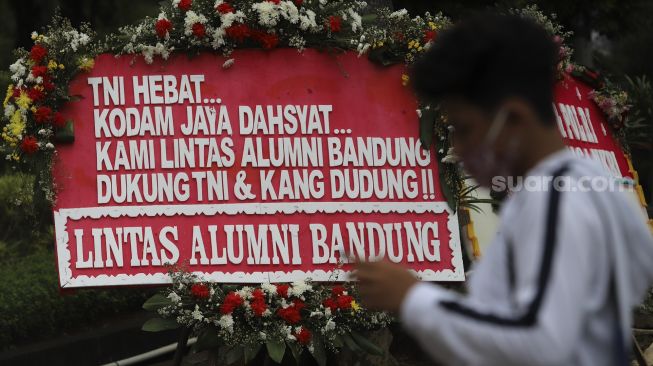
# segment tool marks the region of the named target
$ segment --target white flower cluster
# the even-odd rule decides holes
[[[80,46],[86,46],[90,41],[90,36],[87,34],[73,29],[63,33],[63,35],[68,42],[70,47],[73,51],[77,51]],[[63,49],[59,51],[62,53],[66,50]]]
[[[184,20],[184,34],[190,37],[193,33],[193,25],[198,23],[203,25],[207,23],[207,19],[203,14],[198,14],[191,10],[186,12]]]
[[[308,283],[304,281],[294,281],[289,288],[288,293],[289,296],[295,296],[304,299],[304,294],[305,292],[309,292],[313,290],[312,286]]]
[[[169,58],[170,53],[174,50],[174,47],[167,47],[166,45],[159,42],[155,46],[143,45],[138,45],[137,48],[141,50],[141,53],[144,57],[146,63],[151,64],[153,61],[155,55],[160,55],[164,60]]]
[[[10,72],[12,73],[11,78],[14,82],[19,82],[24,76],[26,72],[26,66],[23,58],[19,58],[18,60],[9,66]]]

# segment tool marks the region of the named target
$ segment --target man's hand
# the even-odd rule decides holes
[[[394,264],[388,261],[381,261],[379,262],[358,262],[356,266],[356,271],[355,276],[359,282],[359,290],[364,306],[375,309],[398,312],[405,297],[409,289],[418,281],[413,275],[400,265]]]

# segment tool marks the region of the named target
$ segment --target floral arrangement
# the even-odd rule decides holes
[[[288,349],[298,362],[303,351],[309,352],[320,365],[325,365],[327,352],[336,352],[343,347],[382,355],[382,350],[366,339],[363,333],[387,327],[393,318],[383,312],[374,312],[363,308],[356,300],[356,289],[349,284],[332,286],[315,285],[308,281],[299,281],[288,284],[282,283],[275,284],[267,283],[255,286],[229,286],[203,282],[196,276],[187,272],[176,270],[171,272],[172,286],[155,295],[144,304],[144,308],[156,312],[159,317],[150,320],[143,326],[143,330],[158,331],[182,326],[198,334],[197,345],[198,350],[221,347],[227,353],[236,354],[246,362],[251,361],[261,350],[264,344],[269,357],[280,363]]]

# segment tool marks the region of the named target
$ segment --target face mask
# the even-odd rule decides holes
[[[510,169],[513,164],[516,151],[520,141],[511,140],[508,147],[507,159],[498,159],[493,147],[499,134],[505,125],[508,117],[508,113],[505,109],[501,109],[495,117],[488,131],[481,144],[474,149],[470,150],[462,159],[465,163],[465,170],[469,172],[480,185],[486,187],[490,187],[493,176],[506,176],[510,175]]]

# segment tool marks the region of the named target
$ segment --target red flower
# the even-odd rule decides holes
[[[42,90],[35,88],[30,88],[28,91],[28,97],[34,101],[41,101],[44,97],[45,95]]]
[[[44,77],[47,73],[47,67],[45,66],[36,66],[36,65],[32,67],[31,72],[35,78],[39,77]]]
[[[14,87],[12,96],[14,97],[12,98],[19,98],[22,90],[24,89],[22,88]]]
[[[342,20],[340,16],[329,16],[328,19],[328,28],[329,28],[331,32],[340,32],[341,30],[341,24]]]
[[[295,333],[295,336],[299,344],[308,345],[310,342],[312,335],[310,331],[304,327],[302,327],[299,332]]]
[[[157,35],[161,38],[165,38],[166,36],[172,28],[172,22],[167,19],[163,18],[164,19],[159,19],[155,24],[155,30]]]
[[[40,63],[47,54],[48,53],[47,49],[42,46],[38,44],[36,44],[31,48],[30,53],[30,57],[36,64]]]
[[[276,288],[277,289],[277,293],[280,297],[284,298],[288,298],[288,295],[289,285],[285,284],[278,284]]]
[[[35,137],[31,136],[27,136],[23,138],[23,139],[20,146],[23,151],[28,154],[32,154],[38,151],[39,146],[38,145],[38,141]]]
[[[351,303],[353,300],[352,296],[343,295],[336,298],[336,303],[338,308],[341,309],[347,309],[351,308]]]
[[[298,7],[299,7],[303,4],[304,0],[294,0],[295,5]]]
[[[260,42],[262,47],[265,49],[271,49],[277,46],[279,42],[279,37],[275,34],[269,33],[259,32],[255,34],[255,38]]]
[[[192,0],[181,0],[177,5],[180,10],[184,11],[184,12],[189,10],[190,9],[192,4]]]
[[[37,123],[41,124],[44,123],[48,122],[51,117],[52,112],[51,108],[44,106],[40,106],[34,113],[35,118]]]
[[[298,324],[301,320],[300,309],[298,309],[296,305],[292,305],[285,308],[279,308],[277,311],[277,315],[288,323],[291,324]]]
[[[192,32],[194,36],[198,38],[202,38],[204,37],[206,33],[206,29],[204,25],[203,24],[198,22],[199,23],[194,23],[192,26]]]
[[[210,297],[210,292],[208,286],[204,284],[200,283],[197,283],[192,285],[191,290],[191,294],[195,297],[199,299],[206,299]]]
[[[235,10],[229,3],[223,2],[216,7],[216,10],[221,14],[233,13]]]
[[[55,87],[51,80],[50,76],[49,75],[45,75],[44,77],[43,75],[43,81],[42,83],[44,90],[48,92],[54,90]]]
[[[250,36],[250,30],[248,26],[244,24],[236,24],[229,27],[225,30],[227,36],[239,42],[243,42],[247,38]]]
[[[267,1],[275,4],[278,5],[280,4],[280,0],[267,0]]]
[[[225,315],[230,314],[238,307],[242,305],[244,301],[241,296],[234,292],[230,292],[230,293],[226,295],[222,305],[220,307],[220,312]]]
[[[338,306],[336,302],[333,298],[328,298],[323,301],[323,303],[324,307],[328,308],[333,312],[337,310],[338,308]]]
[[[396,40],[403,41],[405,38],[404,34],[401,32],[395,32],[394,35],[394,37]]]
[[[335,297],[342,295],[345,291],[345,288],[342,286],[336,286],[332,288],[332,295]]]
[[[305,304],[302,300],[298,299],[294,299],[293,302],[293,306],[299,310],[303,310],[301,309],[305,308]]]
[[[424,31],[423,42],[425,43],[429,42],[435,39],[437,35],[437,32],[434,30],[426,30]]]
[[[260,289],[255,289],[252,293],[253,300],[249,303],[255,316],[261,317],[267,309],[267,305],[265,301],[265,297],[263,291]]]
[[[64,116],[59,112],[55,112],[53,116],[52,121],[53,126],[57,128],[61,128],[65,127],[67,121],[66,120]]]

